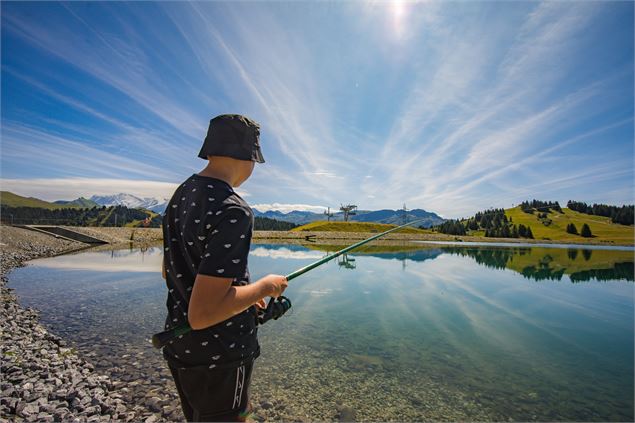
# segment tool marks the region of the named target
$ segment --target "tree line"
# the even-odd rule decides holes
[[[2,205],[1,210],[3,223],[53,225],[86,226],[124,226],[129,223],[137,221],[139,226],[160,227],[162,220],[160,214],[151,219],[149,212],[138,209],[134,209],[123,206],[94,206],[90,208],[71,208],[49,209],[37,207],[15,207]]]
[[[630,205],[614,206],[603,204],[597,204],[589,205],[583,202],[579,202],[570,200],[567,204],[568,208],[575,211],[586,214],[606,217],[610,218],[612,223],[616,223],[626,225],[633,225],[635,216],[635,205]]]
[[[557,211],[555,212],[563,213],[562,209],[557,201],[552,202],[550,201],[542,201],[534,199],[530,201],[525,201],[520,204],[520,207],[523,212],[530,214],[532,214],[536,211],[548,213],[552,210]]]
[[[2,222],[10,224],[53,225],[84,226],[123,226],[136,221],[138,226],[159,228],[162,224],[162,215],[156,215],[151,219],[149,212],[138,209],[129,208],[124,206],[95,206],[91,208],[71,208],[49,209],[37,207],[15,207],[2,205],[1,210]],[[263,217],[255,217],[254,230],[282,231],[289,230],[297,226],[296,224]]]
[[[527,238],[532,239],[534,238],[531,227],[521,224],[517,225],[512,223],[505,214],[505,209],[492,209],[475,213],[474,217],[462,220],[448,220],[432,229],[442,233],[453,235],[466,235],[469,231],[484,230],[486,237],[511,238]]]
[[[282,221],[265,217],[255,217],[254,226],[254,230],[271,231],[286,231],[294,228],[298,226],[298,225],[290,222]]]

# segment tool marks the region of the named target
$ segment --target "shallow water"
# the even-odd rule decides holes
[[[634,297],[633,252],[573,248],[452,246],[436,246],[370,247],[328,263],[292,281],[286,293],[294,302],[290,314],[278,321],[267,323],[260,331],[262,354],[257,364],[252,389],[256,398],[282,398],[284,406],[279,418],[395,420],[633,421],[633,306]],[[102,250],[33,261],[28,267],[15,270],[9,277],[23,304],[40,309],[43,323],[72,342],[101,368],[124,380],[144,379],[159,391],[171,383],[159,353],[149,345],[149,337],[163,325],[166,291],[159,272],[163,249],[156,247],[146,249]],[[248,264],[253,278],[269,273],[287,274],[328,254],[317,246],[253,244]]]

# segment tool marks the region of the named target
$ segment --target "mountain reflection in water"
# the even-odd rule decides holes
[[[435,259],[443,253],[473,258],[478,264],[491,268],[512,270],[529,279],[537,281],[551,280],[560,281],[566,274],[573,283],[593,280],[602,281],[620,280],[635,281],[634,261],[634,251],[579,248],[520,247],[480,246],[442,246],[434,247],[408,246],[373,246],[349,252],[342,266],[351,269],[357,267],[349,264],[352,256],[359,255],[370,256],[389,260],[396,259],[405,263],[410,260],[419,262]],[[337,250],[337,246],[322,246],[312,244],[306,248],[323,249],[328,254]]]
[[[545,280],[562,280],[563,275],[568,275],[572,283],[588,281],[593,279],[599,281],[620,280],[635,281],[633,253],[628,251],[619,251],[580,249],[526,248],[486,248],[482,247],[476,248],[447,247],[442,250],[448,253],[471,257],[479,264],[489,267],[514,270],[527,278],[538,281]]]
[[[340,268],[351,270],[358,269],[355,256],[368,256],[388,260],[401,261],[404,269],[408,261],[420,262],[437,259],[442,254],[457,255],[472,258],[479,264],[490,268],[511,270],[535,281],[543,281],[547,280],[560,281],[566,274],[573,283],[593,280],[602,281],[635,281],[633,251],[574,248],[472,246],[373,245],[371,244],[338,257],[335,261]],[[161,246],[152,246],[140,248],[115,249],[115,246],[103,246],[77,253],[82,255],[82,260],[76,260],[76,254],[62,255],[53,260],[41,259],[36,261],[39,266],[70,270],[88,270],[106,272],[153,272],[159,270],[163,252]],[[307,260],[316,261],[344,247],[342,246],[313,244],[303,245],[254,244],[249,256],[285,260]]]

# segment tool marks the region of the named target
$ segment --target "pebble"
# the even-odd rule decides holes
[[[168,370],[160,364],[151,377],[141,363],[148,363],[143,351],[131,350],[115,358],[98,351],[77,352],[76,345],[50,332],[40,324],[37,310],[21,307],[12,288],[7,288],[7,276],[12,269],[23,266],[26,261],[41,257],[48,257],[84,247],[83,244],[63,240],[23,229],[0,225],[0,295],[2,302],[0,309],[0,332],[3,358],[0,369],[0,421],[75,422],[145,422],[184,421],[177,393]],[[295,415],[283,416],[278,413],[286,408],[281,401],[259,401],[253,398],[255,417],[258,421],[284,420],[303,421],[302,416]],[[87,338],[85,344],[92,343]]]
[[[65,347],[66,343],[39,324],[39,313],[35,310],[22,307],[18,302],[13,290],[7,287],[7,275],[14,268],[23,266],[26,261],[39,257],[45,257],[80,248],[83,244],[59,239],[20,228],[1,226],[2,244],[0,251],[0,295],[2,302],[0,309],[0,330],[3,358],[0,368],[2,379],[0,402],[0,420],[5,421],[25,420],[42,422],[65,421],[100,421],[119,420],[123,415],[137,420],[140,415],[136,413],[110,388],[112,384],[108,377],[96,374],[92,365],[70,348]]]

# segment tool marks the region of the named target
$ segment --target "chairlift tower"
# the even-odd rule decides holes
[[[404,202],[402,210],[403,213],[402,216],[402,224],[404,224],[404,226],[407,222],[407,214],[408,208],[407,210],[406,205]]]
[[[337,262],[338,266],[343,267],[347,269],[355,269],[356,267],[355,258],[351,257],[349,257],[346,253],[344,254],[338,258]]]
[[[349,217],[353,215],[356,215],[356,211],[357,207],[358,206],[349,204],[345,206],[341,205],[340,209],[344,214],[344,222],[348,222]]]
[[[324,213],[327,217],[327,221],[331,222],[330,221],[330,218],[334,216],[334,214],[330,212],[330,207],[327,207],[327,211],[324,211]]]

